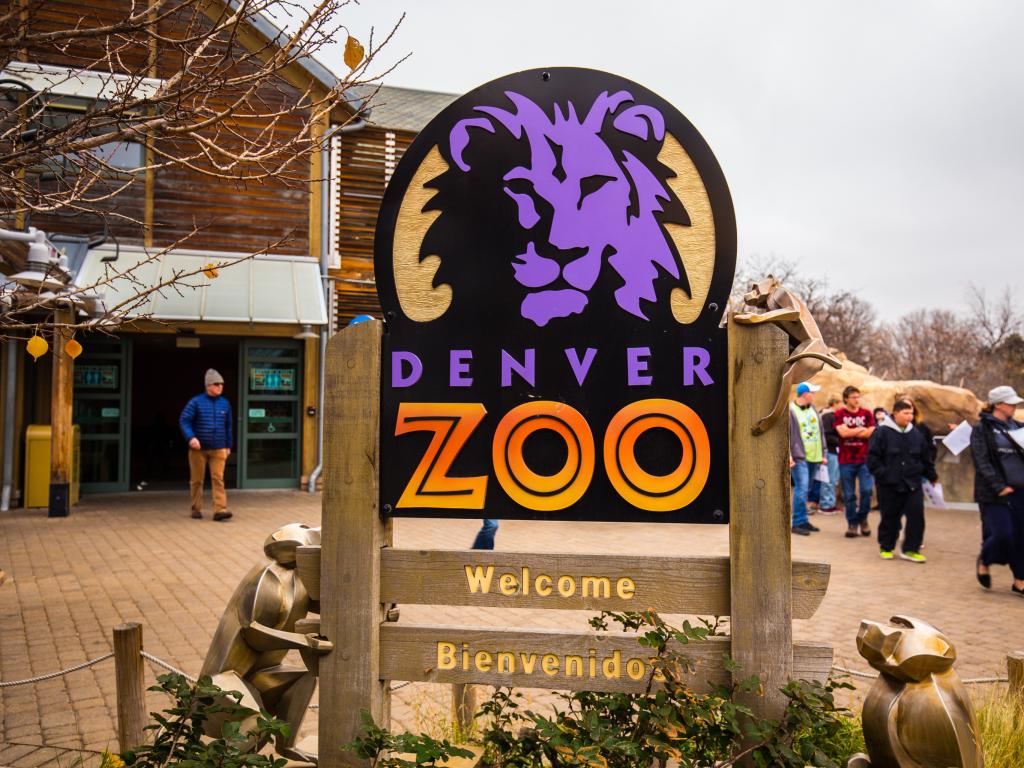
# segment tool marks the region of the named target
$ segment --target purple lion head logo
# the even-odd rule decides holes
[[[582,119],[570,101],[565,111],[556,103],[552,118],[532,100],[512,91],[505,92],[515,111],[493,106],[474,107],[481,116],[462,119],[449,132],[449,151],[456,166],[463,174],[472,171],[464,155],[469,144],[502,129],[517,140],[525,138],[529,146],[529,162],[509,169],[502,177],[502,191],[515,202],[519,227],[526,233],[525,246],[512,262],[515,280],[527,290],[520,309],[522,316],[542,327],[553,319],[583,313],[606,260],[623,282],[614,292],[615,303],[623,310],[647,321],[640,300],[656,301],[655,282],[660,270],[679,280],[679,260],[659,218],[671,201],[681,208],[659,174],[627,149],[609,146],[609,131],[660,148],[665,136],[665,117],[654,107],[636,103],[631,94],[622,90],[611,95],[601,92]]]

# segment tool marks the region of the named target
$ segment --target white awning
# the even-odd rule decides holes
[[[177,274],[198,273],[152,293],[130,311],[128,317],[146,317],[167,321],[210,321],[323,325],[327,324],[327,313],[318,260],[309,257],[265,255],[246,258],[246,254],[179,249],[167,252],[135,246],[121,246],[119,252],[111,242],[89,251],[75,280],[82,288],[96,285],[95,293],[105,294],[105,305],[111,309],[142,292],[171,279]],[[215,278],[206,277],[201,270],[208,265],[216,266],[218,274]]]
[[[44,92],[54,95],[90,99],[123,101],[128,99],[153,97],[165,81],[159,79],[135,77],[98,70],[82,69],[13,61],[8,63],[1,75],[6,79],[13,79],[24,83],[37,92]]]

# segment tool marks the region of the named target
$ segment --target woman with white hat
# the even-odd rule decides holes
[[[985,589],[991,588],[990,565],[995,564],[1009,564],[1014,578],[1012,592],[1024,597],[1024,448],[1019,440],[1024,439],[1024,424],[1014,419],[1016,407],[1024,401],[1011,386],[999,386],[989,391],[988,402],[971,434],[971,451],[975,469],[975,499],[982,513],[984,542],[976,564],[976,577]]]

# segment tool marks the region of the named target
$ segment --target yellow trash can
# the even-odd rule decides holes
[[[24,488],[26,507],[47,507],[49,504],[51,425],[29,425],[26,430],[24,462],[25,469]],[[70,491],[70,502],[73,507],[79,501],[80,471],[80,427],[76,423],[73,427],[72,444],[72,459]]]

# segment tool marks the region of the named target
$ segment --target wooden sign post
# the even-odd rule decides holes
[[[772,407],[789,351],[786,334],[771,326],[740,326],[729,322],[730,449],[730,625],[732,658],[740,665],[739,675],[757,673],[764,683],[764,695],[746,694],[744,703],[760,716],[779,715],[786,704],[780,688],[795,677],[792,638],[793,592],[780,588],[794,571],[791,560],[791,488],[788,470],[788,420],[763,434],[754,436],[750,427]]]
[[[323,497],[321,560],[321,633],[334,642],[334,651],[319,660],[320,686],[319,755],[323,766],[336,766],[355,762],[340,749],[360,734],[360,711],[367,710],[377,723],[388,724],[390,717],[389,685],[380,672],[379,627],[385,616],[380,593],[380,562],[382,551],[391,544],[391,524],[380,517],[378,508],[380,360],[381,322],[368,322],[351,327],[333,337],[328,344],[325,377],[325,481]]]
[[[774,326],[719,327],[735,268],[735,221],[724,177],[708,146],[685,118],[656,94],[612,74],[567,68],[517,73],[456,99],[422,131],[399,163],[382,203],[375,243],[375,274],[385,320],[354,325],[331,339],[326,359],[324,508],[320,573],[321,631],[335,646],[320,662],[320,761],[327,768],[358,762],[340,748],[361,734],[360,711],[387,727],[391,681],[427,681],[458,686],[457,718],[469,718],[467,684],[643,693],[654,673],[648,654],[629,633],[556,632],[520,626],[510,615],[509,629],[406,624],[386,609],[394,604],[631,611],[730,617],[731,634],[688,644],[694,690],[731,682],[724,655],[739,663],[738,678],[761,677],[764,690],[743,695],[756,715],[777,717],[786,705],[779,689],[791,679],[825,680],[833,660],[830,646],[792,642],[792,619],[811,618],[826,593],[828,565],[791,562],[787,430],[781,425],[755,437],[751,430],[779,396],[788,341]],[[662,557],[393,548],[390,525],[395,516],[730,524],[730,557]]]

